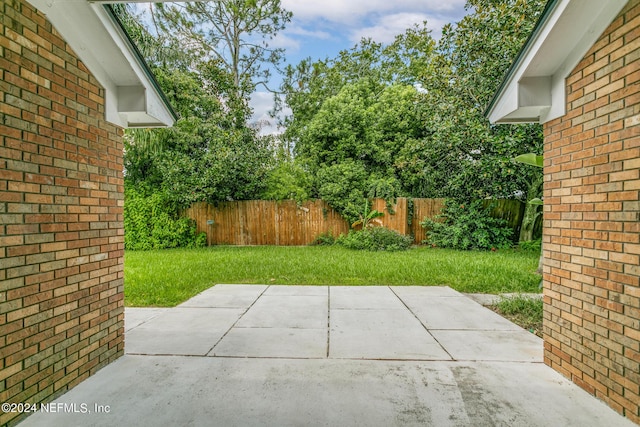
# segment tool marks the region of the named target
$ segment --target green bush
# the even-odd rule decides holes
[[[503,219],[494,218],[490,216],[491,207],[484,207],[482,199],[466,204],[460,203],[453,200],[447,200],[442,214],[437,216],[433,219],[426,218],[421,222],[422,226],[428,229],[427,238],[423,243],[434,246],[462,250],[470,250],[474,249],[491,250],[510,247],[512,243],[512,237],[513,231]]]
[[[206,246],[206,233],[197,234],[194,222],[188,218],[180,217],[176,209],[172,209],[170,205],[159,192],[148,195],[131,185],[125,185],[124,223],[125,233],[125,250],[144,250],[186,247],[190,248]]]
[[[262,199],[267,200],[295,200],[299,203],[308,200],[311,190],[312,180],[312,176],[299,165],[294,162],[282,162],[270,171],[265,183],[265,189],[262,195]]]
[[[334,209],[350,224],[358,220],[362,211],[363,203],[366,202],[365,193],[367,174],[365,166],[360,162],[356,162],[352,160],[348,160],[343,162],[321,167],[317,172],[315,179],[315,183],[319,198],[325,201]]]
[[[330,230],[329,232],[323,233],[315,237],[311,244],[311,245],[322,246],[330,246],[336,243],[336,239]]]
[[[541,252],[541,239],[536,239],[538,240],[532,240],[519,242],[519,248],[524,251],[527,251],[539,253]]]
[[[410,236],[406,236],[384,227],[374,227],[356,231],[352,230],[346,235],[342,235],[336,240],[336,244],[351,249],[358,250],[381,251],[394,251],[407,250],[411,245],[413,240]]]

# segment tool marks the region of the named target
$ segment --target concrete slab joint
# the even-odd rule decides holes
[[[374,287],[234,285],[216,285],[175,308],[128,308],[125,315],[126,355],[56,401],[64,404],[109,405],[110,413],[77,414],[73,413],[37,414],[26,419],[24,426],[72,425],[88,421],[93,425],[232,425],[426,425],[449,426],[486,425],[532,426],[627,426],[633,424],[543,364],[543,341],[460,293],[446,287]]]

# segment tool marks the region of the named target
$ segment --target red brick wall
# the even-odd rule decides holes
[[[104,121],[104,90],[42,15],[22,0],[8,0],[0,3],[0,402],[35,402],[46,401],[72,387],[123,354],[123,191],[122,130]],[[0,413],[0,425],[17,415]]]
[[[545,124],[545,178],[544,291],[545,303],[544,323],[546,363],[635,422],[640,423],[640,104],[640,0],[632,0],[609,27],[567,79],[567,115]]]

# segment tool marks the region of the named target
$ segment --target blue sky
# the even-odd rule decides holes
[[[335,57],[339,51],[353,47],[365,36],[383,44],[392,42],[396,35],[403,33],[407,29],[426,20],[436,39],[440,37],[442,27],[447,23],[459,21],[465,14],[465,0],[282,0],[282,6],[293,13],[293,17],[286,29],[273,40],[273,46],[286,48],[286,63],[295,64],[310,56],[313,60]],[[253,96],[254,120],[267,120],[266,112],[271,108],[272,94],[265,92],[258,92]],[[271,127],[267,127],[266,134],[275,130]]]
[[[464,8],[465,0],[290,0],[282,0],[282,6],[293,13],[293,18],[285,30],[275,41],[276,45],[286,48],[289,62],[296,63],[308,56],[319,60],[327,56],[332,57],[341,50],[352,47],[363,37],[369,37],[379,42],[386,43],[393,41],[394,37],[414,25],[426,20],[433,33],[434,37],[439,38],[442,27],[447,23],[458,21],[465,13]]]

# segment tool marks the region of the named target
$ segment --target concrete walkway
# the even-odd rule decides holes
[[[447,287],[310,287],[246,285],[217,285],[173,309],[125,309],[126,355],[55,401],[56,413],[35,413],[21,425],[28,426],[113,425],[276,426],[630,426],[635,425],[543,364],[541,340],[470,299]]]

